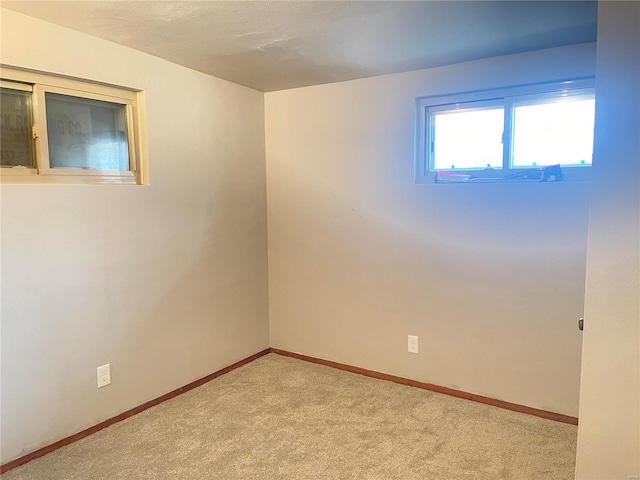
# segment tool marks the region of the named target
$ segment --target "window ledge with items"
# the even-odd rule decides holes
[[[488,183],[549,182],[589,180],[592,160],[595,108],[594,77],[516,86],[505,88],[417,98],[415,179],[416,183]]]
[[[148,184],[144,127],[143,95],[140,91],[12,68],[2,65],[0,69],[1,116],[0,159],[0,182],[24,184]]]

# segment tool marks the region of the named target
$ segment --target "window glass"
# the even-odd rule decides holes
[[[569,98],[532,105],[514,105],[514,116],[513,155],[512,165],[516,167],[536,166],[557,164],[564,165],[591,165],[593,145],[595,102],[593,98],[579,98],[575,99]]]
[[[434,169],[458,169],[501,168],[503,155],[502,138],[504,127],[504,107],[454,110],[433,113],[433,126],[434,130],[433,145]]]
[[[1,121],[0,132],[0,165],[6,167],[24,166],[29,167],[35,167],[34,146],[31,129],[32,123],[31,92],[2,88],[0,94],[0,117]]]
[[[45,98],[50,168],[58,168],[128,171],[130,168],[125,105],[46,92]]]

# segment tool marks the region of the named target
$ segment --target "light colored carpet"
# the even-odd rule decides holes
[[[272,354],[270,354],[191,391],[2,475],[3,480],[223,479],[329,479],[514,480],[518,479],[553,480],[574,479],[577,427],[559,423],[418,389],[369,378]]]

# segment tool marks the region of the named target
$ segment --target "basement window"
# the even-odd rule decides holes
[[[1,130],[0,177],[2,183],[101,183],[140,184],[145,183],[139,92],[82,81],[3,68],[0,89]]]
[[[581,180],[588,180],[592,161],[595,103],[593,78],[511,87],[507,88],[417,99],[417,124],[415,177],[416,183],[489,182]]]

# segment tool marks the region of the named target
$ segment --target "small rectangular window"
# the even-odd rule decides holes
[[[434,111],[432,115],[433,136],[432,140],[434,168],[438,170],[449,169],[468,169],[499,168],[502,163],[502,135],[504,124],[504,108],[500,106],[488,107],[476,105],[453,110]],[[465,132],[463,139],[460,132]]]
[[[47,120],[47,130],[50,168],[126,171],[130,170],[126,121],[126,105],[46,92],[45,97]]]
[[[514,104],[513,141],[513,152],[512,167],[533,167],[541,165],[559,164],[564,167],[568,166],[591,165],[593,148],[595,102],[593,96],[575,96],[556,99],[524,102]]]
[[[35,157],[32,130],[33,121],[32,114],[32,87],[24,86],[3,81],[0,90],[0,113],[1,117],[0,140],[1,151],[0,156],[0,163],[2,167],[14,167],[35,168]]]
[[[144,138],[141,121],[140,94],[135,91],[35,73],[2,68],[2,145],[0,161],[0,177],[3,182],[88,183],[146,183],[143,154]]]
[[[437,181],[438,177],[448,182],[469,181],[530,181],[536,179],[555,181],[562,179],[587,179],[592,161],[595,106],[593,78],[570,81],[512,87],[501,89],[417,99],[416,182],[423,183]]]

